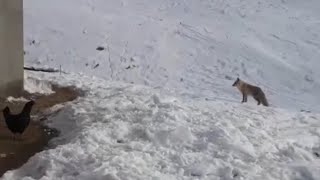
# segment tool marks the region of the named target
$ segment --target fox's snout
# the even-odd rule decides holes
[[[236,86],[236,82],[235,81],[232,85],[233,87]]]
[[[232,85],[233,86],[237,86],[240,80],[238,77],[236,80]]]

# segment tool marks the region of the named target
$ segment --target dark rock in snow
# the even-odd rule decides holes
[[[101,51],[105,50],[105,48],[101,46],[98,46],[96,49],[96,50]]]

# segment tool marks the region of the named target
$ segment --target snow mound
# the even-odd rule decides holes
[[[101,79],[72,75],[55,77],[47,75],[46,79],[58,83],[82,87],[86,92],[85,96],[72,103],[67,104],[57,115],[49,119],[48,125],[61,130],[61,136],[51,141],[52,149],[38,153],[19,169],[7,172],[2,178],[6,180],[21,179],[25,180],[42,179],[66,179],[70,180],[103,179],[208,179],[245,179],[249,180],[264,179],[316,179],[320,174],[319,158],[320,138],[319,124],[320,114],[291,111],[246,104],[218,101],[186,103],[167,94],[163,91],[136,85],[107,82]],[[30,77],[39,76],[32,73]]]
[[[27,102],[28,100],[23,97],[16,98],[11,96],[10,96],[8,97],[7,97],[6,101],[11,102]]]
[[[26,77],[24,83],[24,90],[25,90],[30,93],[50,94],[54,93],[54,92],[51,85],[48,81],[42,80],[41,80],[38,78],[32,78]],[[27,73],[25,73],[25,76],[27,76]]]

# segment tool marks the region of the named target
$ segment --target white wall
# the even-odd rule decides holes
[[[23,4],[22,0],[0,0],[0,96],[3,97],[10,95],[18,95],[23,88],[23,31]]]

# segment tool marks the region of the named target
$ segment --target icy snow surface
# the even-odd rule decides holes
[[[101,0],[24,0],[25,16],[25,57],[27,66],[61,69],[69,74],[58,74],[28,73],[25,89],[31,92],[51,92],[50,81],[63,85],[74,85],[86,91],[86,95],[71,103],[66,104],[65,108],[47,122],[51,126],[61,130],[61,136],[49,142],[51,149],[37,154],[19,169],[5,173],[3,180],[59,179],[68,180],[104,180],[140,179],[166,180],[187,179],[228,180],[234,179],[253,180],[312,180],[320,178],[320,70],[320,0],[301,1],[295,0]],[[237,76],[263,88],[272,107],[257,106],[251,97],[247,104],[240,104],[241,94],[231,85]]]

